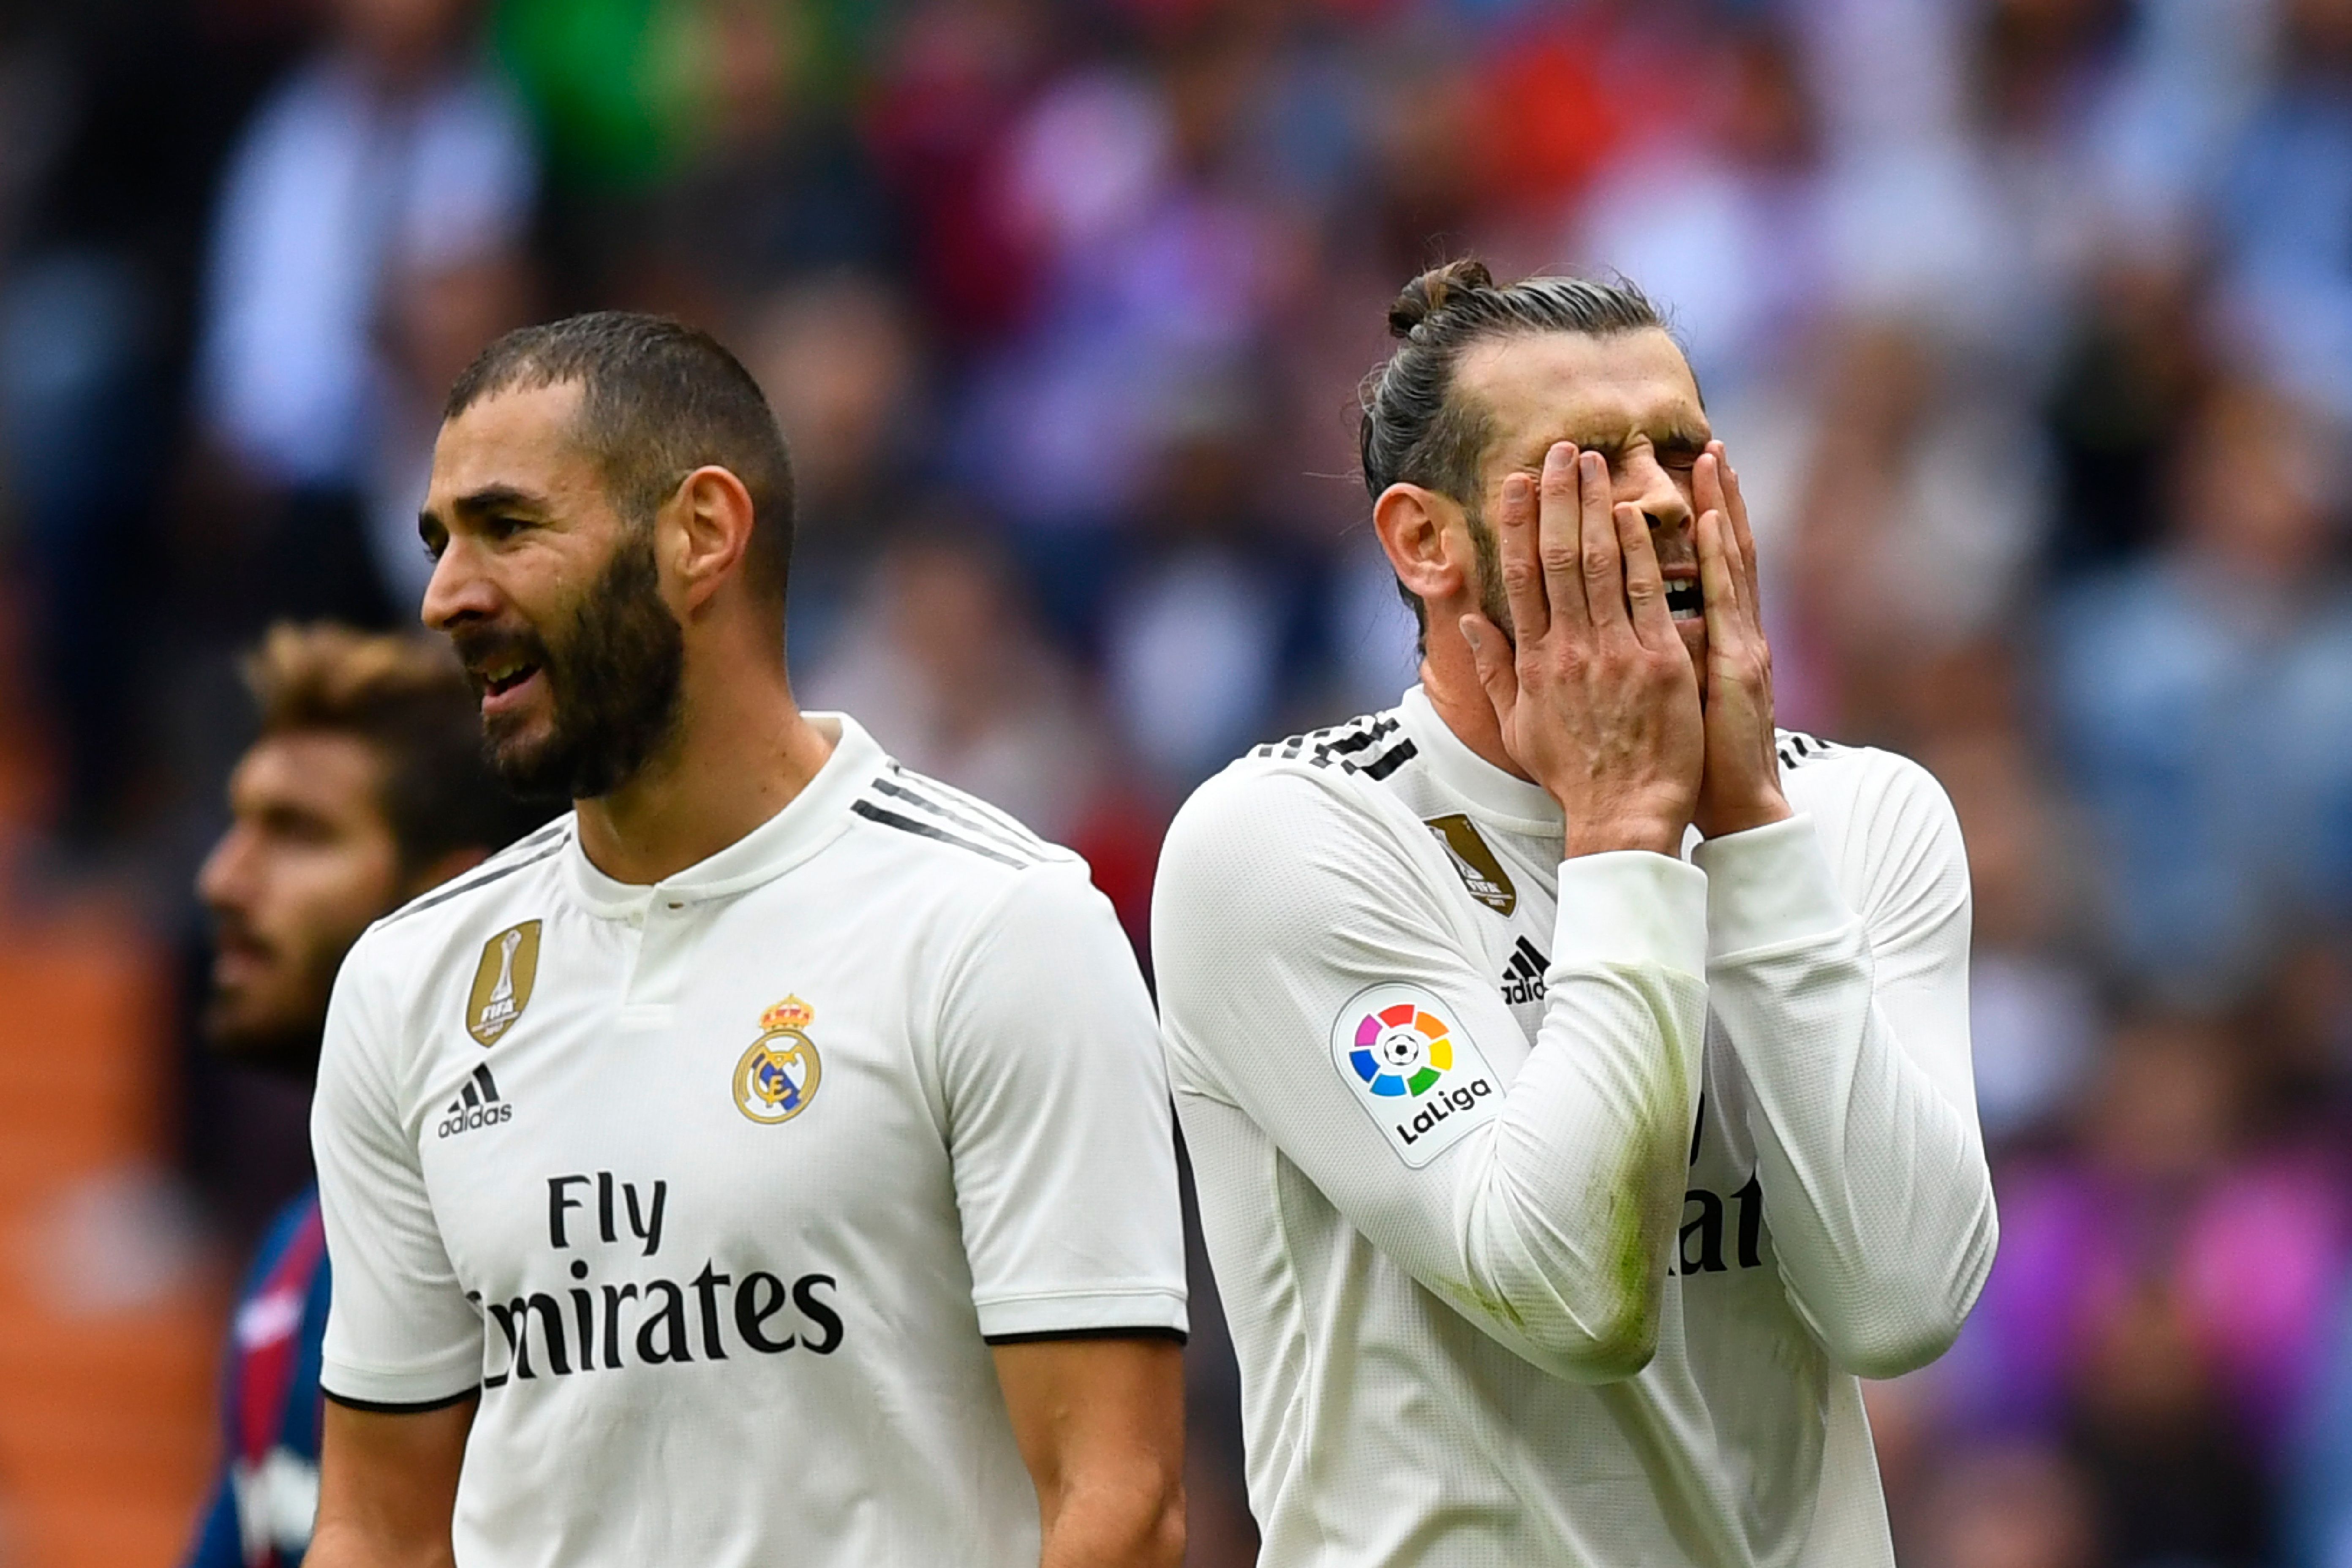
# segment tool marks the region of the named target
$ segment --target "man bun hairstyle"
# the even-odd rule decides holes
[[[446,422],[488,395],[576,382],[583,388],[576,436],[599,465],[616,506],[633,521],[648,523],[689,472],[705,465],[725,468],[742,482],[753,503],[755,524],[746,560],[748,581],[782,606],[788,581],[794,521],[794,484],[787,446],[766,398],[745,367],[709,333],[665,317],[625,311],[596,311],[513,331],[492,342],[457,379],[444,406]]]
[[[547,809],[519,804],[495,779],[484,760],[477,696],[446,640],[417,636],[368,635],[340,625],[278,623],[244,660],[243,674],[258,709],[261,738],[322,732],[352,736],[373,749],[382,764],[377,803],[391,830],[404,873],[419,872],[455,850],[471,848],[493,852],[547,819]]]
[[[1399,345],[1360,384],[1360,451],[1364,481],[1372,499],[1398,482],[1416,484],[1462,501],[1475,519],[1481,464],[1494,434],[1489,411],[1454,393],[1459,361],[1468,349],[1484,342],[1555,332],[1602,336],[1665,327],[1659,310],[1632,282],[1541,275],[1497,287],[1484,261],[1465,258],[1425,271],[1407,284],[1390,307],[1386,321]],[[1425,629],[1425,606],[1400,583],[1400,592]]]

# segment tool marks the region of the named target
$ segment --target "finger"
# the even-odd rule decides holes
[[[1471,649],[1477,676],[1499,722],[1507,729],[1517,698],[1516,668],[1510,644],[1483,614],[1475,612],[1460,616],[1459,628]]]
[[[1740,610],[1735,569],[1725,546],[1729,533],[1723,511],[1711,509],[1699,516],[1695,532],[1709,650],[1714,652],[1730,649],[1740,637]]]
[[[1562,442],[1555,444],[1547,454],[1540,481],[1539,510],[1539,557],[1550,618],[1571,629],[1581,629],[1591,623],[1580,561],[1582,547],[1580,481],[1585,460],[1571,443]]]
[[[1701,513],[1710,510],[1727,510],[1723,488],[1724,462],[1722,444],[1718,441],[1709,441],[1693,467],[1693,500],[1695,511]]]
[[[1498,559],[1506,601],[1517,637],[1523,645],[1540,640],[1549,629],[1549,616],[1538,558],[1537,481],[1524,474],[1512,474],[1504,480],[1497,517]],[[1480,615],[1481,625],[1491,625]]]
[[[1580,459],[1582,585],[1592,625],[1597,632],[1630,631],[1626,596],[1625,562],[1614,517],[1612,492],[1606,465],[1597,454],[1586,454]]]
[[[1663,576],[1647,520],[1639,508],[1627,502],[1613,506],[1612,520],[1623,563],[1623,591],[1634,635],[1644,645],[1654,648],[1680,645],[1665,602]]]
[[[1717,530],[1727,567],[1732,593],[1732,606],[1745,626],[1754,631],[1759,627],[1753,588],[1753,574],[1740,549],[1736,527],[1726,513],[1718,512]]]
[[[1722,469],[1722,483],[1727,504],[1724,510],[1730,523],[1730,536],[1744,567],[1746,592],[1745,601],[1752,614],[1760,616],[1760,599],[1758,558],[1748,516],[1737,471],[1725,464]]]

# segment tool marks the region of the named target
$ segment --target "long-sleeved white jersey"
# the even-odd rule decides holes
[[[1195,1171],[1207,1240],[1242,1364],[1250,1495],[1267,1568],[1480,1568],[1506,1564],[1874,1567],[1894,1561],[1856,1375],[1888,1376],[1933,1360],[1955,1336],[1993,1259],[1997,1221],[1971,1089],[1966,992],[1969,900],[1962,845],[1948,800],[1926,771],[1894,754],[1782,735],[1782,777],[1795,819],[1693,846],[1686,860],[1633,851],[1561,860],[1562,818],[1548,795],[1472,753],[1415,688],[1396,709],[1254,752],[1201,788],[1171,828],[1155,895],[1153,941],[1172,1085]]]

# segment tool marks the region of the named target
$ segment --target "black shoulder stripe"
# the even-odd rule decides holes
[[[408,904],[385,919],[387,924],[435,907],[488,886],[517,872],[553,857],[563,848],[563,841],[558,840],[523,858],[514,860],[465,882],[430,893]]]
[[[571,826],[570,814],[565,814],[514,841],[499,853],[511,854],[544,842],[562,834]]]
[[[1336,753],[1348,754],[1366,750],[1399,728],[1399,721],[1393,717],[1389,717],[1355,734],[1327,742],[1327,749]]]
[[[1811,735],[1797,731],[1780,731],[1778,734],[1777,755],[1783,769],[1794,769],[1811,762],[1818,761],[1841,748],[1836,743],[1822,741]]]
[[[940,827],[882,807],[864,799],[852,802],[851,810],[861,816],[883,826],[954,846],[1016,868],[1025,868],[1035,862],[1016,858],[1001,850],[949,832]]]
[[[1001,837],[1043,856],[1052,854],[1057,847],[1040,837],[1026,824],[989,802],[938,779],[912,772],[894,762],[891,770],[901,779],[925,792],[948,811],[994,827]]]
[[[1373,760],[1358,765],[1360,771],[1371,779],[1381,780],[1418,754],[1414,742],[1408,738]]]
[[[945,826],[963,831],[981,840],[993,844],[1011,854],[1026,856],[1033,861],[1042,858],[1043,845],[1016,836],[971,812],[961,811],[925,794],[885,779],[875,779],[873,786],[877,791],[922,809],[941,819]]]

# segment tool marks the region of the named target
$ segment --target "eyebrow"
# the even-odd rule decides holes
[[[457,498],[452,502],[452,510],[460,514],[480,514],[502,510],[540,510],[544,509],[544,498],[517,487],[494,483]]]
[[[523,510],[544,512],[545,498],[519,487],[494,483],[454,499],[449,509],[458,516],[480,516],[502,511]],[[420,536],[430,542],[436,531],[446,531],[441,518],[428,506],[417,513],[417,527]]]

